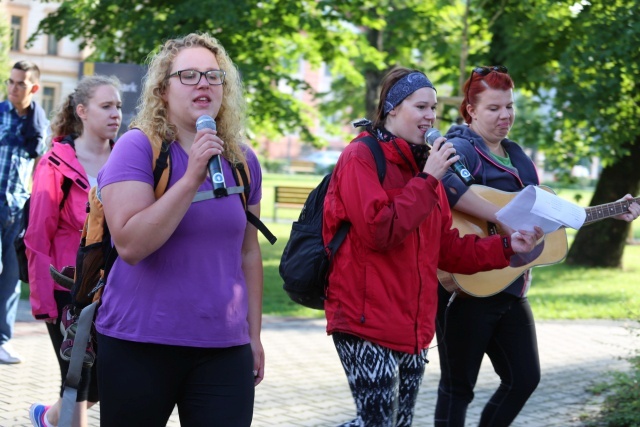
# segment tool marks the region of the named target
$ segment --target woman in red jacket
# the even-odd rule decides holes
[[[30,283],[30,300],[34,317],[45,322],[60,366],[62,382],[66,379],[69,363],[61,358],[60,352],[63,336],[60,328],[62,308],[71,302],[71,295],[69,291],[53,281],[49,271],[50,264],[59,270],[68,265],[74,265],[86,214],[86,205],[90,187],[95,185],[98,172],[108,158],[122,120],[119,82],[114,78],[102,76],[90,76],[83,79],[63,104],[52,121],[52,133],[55,137],[50,151],[44,155],[36,168],[30,204],[30,221],[24,238],[28,263]],[[93,368],[84,368],[73,422],[74,426],[87,425],[87,400],[90,406],[98,400],[95,363]],[[57,425],[61,404],[61,398],[51,408],[37,402],[30,407],[30,415],[33,425],[37,427]]]
[[[393,69],[384,79],[376,117],[359,137],[370,135],[377,139],[385,155],[387,168],[384,182],[380,184],[373,155],[365,143],[357,142],[349,145],[342,154],[335,168],[325,201],[323,231],[324,242],[328,243],[344,220],[353,225],[333,259],[326,302],[327,332],[332,335],[356,404],[357,418],[343,426],[410,426],[412,421],[415,403],[425,366],[427,348],[433,337],[437,302],[437,269],[466,274],[507,266],[513,253],[530,251],[543,233],[538,229],[535,233],[517,232],[507,237],[494,236],[483,239],[470,235],[460,238],[457,230],[451,228],[452,221],[446,195],[440,181],[449,167],[459,158],[450,144],[439,137],[431,150],[425,143],[425,133],[435,123],[436,91],[428,78],[421,72],[404,68]]]

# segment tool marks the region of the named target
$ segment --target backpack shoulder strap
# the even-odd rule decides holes
[[[386,174],[386,160],[382,148],[380,144],[376,138],[370,135],[367,135],[362,137],[355,140],[354,142],[362,142],[366,144],[372,152],[374,159],[376,163],[378,175],[380,183],[382,183]]]
[[[240,197],[247,217],[247,221],[256,227],[272,245],[277,241],[276,237],[257,216],[248,210],[248,200],[250,193],[250,172],[245,158],[242,162],[233,164],[232,170],[237,187],[235,187],[243,190],[238,192]]]
[[[248,210],[245,210],[248,222],[255,226],[264,236],[272,246],[277,240],[277,238],[266,226],[258,217]]]
[[[166,191],[170,177],[171,168],[170,167],[169,143],[167,141],[163,141],[160,149],[159,150],[153,146],[154,167],[153,171],[154,181],[154,190],[156,199],[160,197]],[[109,273],[118,256],[117,249],[113,245],[107,256],[104,268],[103,281],[105,284]],[[104,225],[105,233],[109,233],[106,221]],[[98,291],[98,289],[94,289],[94,291]]]
[[[341,223],[338,229],[335,234],[330,241],[326,246],[327,251],[330,258],[332,257],[343,242],[352,224],[346,221]]]
[[[232,170],[236,184],[238,189],[238,193],[240,196],[244,209],[247,210],[247,206],[248,200],[250,193],[250,174],[248,166],[245,158],[242,162],[237,163],[233,164]]]
[[[154,144],[155,138],[148,135],[141,129],[137,127],[132,128],[138,130],[145,134],[151,146],[153,154],[153,166],[154,190],[156,199],[163,195],[167,188],[170,178],[171,173],[170,162],[170,155],[169,150],[171,142],[163,140],[162,141],[159,148]]]
[[[163,141],[159,149],[152,145],[154,162],[153,165],[154,187],[155,196],[157,200],[166,191],[169,182],[171,169],[170,167],[170,160],[169,149],[170,143],[166,141]]]
[[[382,185],[386,172],[386,160],[381,146],[376,138],[370,135],[366,135],[353,141],[356,142],[362,142],[367,145],[372,152],[376,165],[379,180]],[[332,239],[326,247],[330,257],[336,252],[344,240],[351,226],[351,224],[347,222],[342,222]]]
[[[65,384],[58,425],[63,426],[71,426],[75,410],[76,399],[82,376],[82,370],[85,352],[90,339],[90,334],[96,309],[99,303],[94,302],[82,310],[79,317],[76,328],[76,333],[69,363],[69,368],[65,380]]]

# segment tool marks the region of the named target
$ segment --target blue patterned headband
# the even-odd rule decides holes
[[[384,105],[384,115],[388,114],[393,109],[401,103],[407,97],[417,90],[426,87],[431,88],[435,90],[435,88],[431,82],[423,73],[417,72],[413,72],[403,77],[392,86],[387,95]]]

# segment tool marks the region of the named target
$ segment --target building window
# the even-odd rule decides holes
[[[48,117],[52,117],[51,116],[56,104],[56,87],[44,86],[42,93],[42,103],[41,105],[45,112]]]
[[[57,56],[58,54],[58,39],[53,35],[48,35],[47,38],[47,54],[50,55]]]
[[[11,16],[11,51],[21,51],[21,39],[20,39],[22,23],[22,17],[18,16]]]

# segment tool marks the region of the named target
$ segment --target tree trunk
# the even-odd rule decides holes
[[[567,256],[566,263],[570,265],[593,267],[622,267],[622,257],[631,224],[626,222],[612,219],[606,219],[584,227],[579,230]],[[612,202],[629,193],[637,197],[640,186],[640,135],[634,143],[624,143],[622,148],[630,150],[630,154],[617,162],[604,168],[596,187],[590,206],[595,206]]]
[[[364,70],[365,84],[366,88],[365,95],[365,101],[366,117],[372,120],[374,119],[378,103],[379,91],[381,80],[389,69],[381,70],[375,68]],[[366,31],[367,38],[369,45],[382,52],[384,48],[384,31],[381,31],[369,28]]]
[[[365,96],[366,117],[372,120],[374,120],[378,104],[378,100],[380,89],[380,83],[386,72],[387,71],[371,70],[364,71],[366,89]]]

